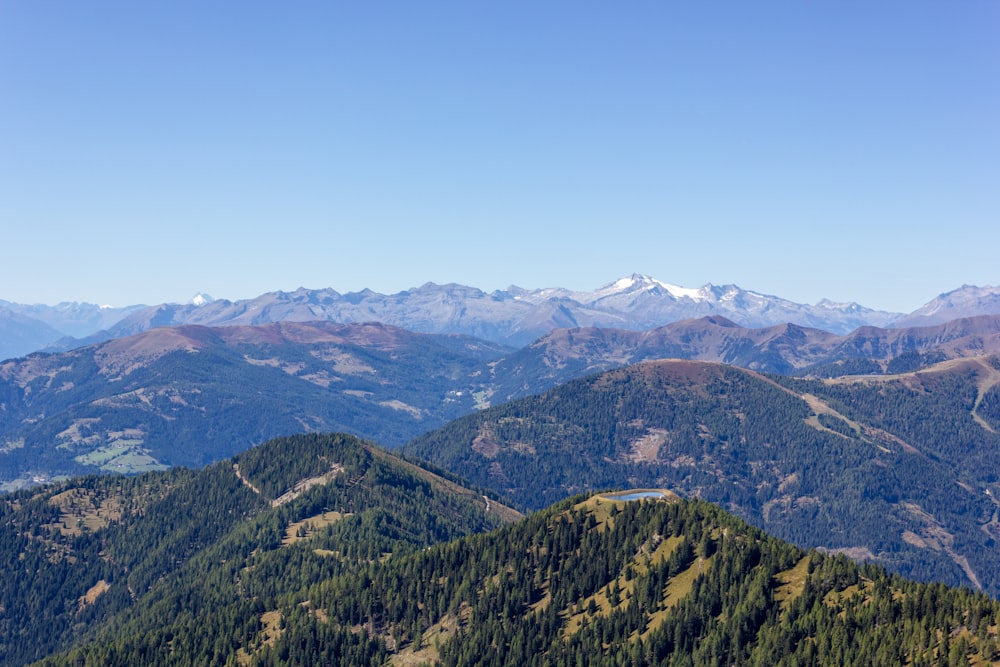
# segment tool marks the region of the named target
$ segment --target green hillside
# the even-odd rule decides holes
[[[999,660],[997,628],[1000,606],[981,593],[905,581],[873,566],[860,567],[845,557],[808,553],[769,536],[704,501],[682,501],[666,491],[656,499],[627,501],[608,496],[570,499],[496,531],[370,561],[359,568],[301,582],[265,602],[206,605],[144,605],[145,611],[66,654],[46,660],[45,665],[223,664],[232,665],[563,665],[955,665],[986,664]],[[223,620],[248,604],[253,614],[238,625]],[[222,636],[223,626],[237,629]]]
[[[573,494],[604,488],[662,487],[715,502],[783,539],[804,546],[843,551],[858,559],[875,561],[914,578],[982,588],[995,597],[1000,591],[1000,565],[996,553],[1000,458],[1000,372],[995,359],[955,360],[916,374],[823,381],[809,381],[763,375],[725,365],[684,361],[650,362],[573,381],[549,391],[468,416],[417,439],[404,449],[507,496],[523,509],[538,509]]]
[[[24,664],[80,642],[112,636],[138,638],[148,647],[170,646],[172,654],[202,656],[191,664],[218,664],[235,655],[282,596],[343,573],[357,571],[391,554],[410,552],[469,533],[491,529],[520,516],[502,504],[346,435],[303,435],[279,439],[197,472],[181,469],[129,477],[91,476],[0,498],[0,557],[5,574],[0,585],[0,665]],[[148,661],[135,655],[120,664],[143,664]]]

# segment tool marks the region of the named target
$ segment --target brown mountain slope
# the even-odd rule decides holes
[[[394,446],[475,408],[473,391],[486,362],[505,352],[505,348],[466,337],[414,333],[381,324],[342,324],[316,322],[270,324],[257,327],[183,327],[158,329],[61,354],[40,354],[0,363],[0,484],[96,471],[132,473],[172,465],[199,466],[229,456],[271,437],[313,431],[344,431]]]
[[[759,371],[789,375],[814,375],[822,377],[862,373],[871,374],[909,370],[947,359],[1000,353],[1000,316],[990,315],[958,320],[940,325],[902,329],[861,328],[847,335],[837,335],[792,324],[753,329],[743,328],[719,316],[684,321],[642,332],[613,329],[583,328],[556,330],[494,365],[493,403],[526,395],[585,374],[654,359],[675,358],[719,362]]]

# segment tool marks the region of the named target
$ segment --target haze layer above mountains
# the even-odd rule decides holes
[[[840,304],[827,301],[806,305],[730,285],[682,288],[640,274],[621,279],[588,293],[556,288],[529,290],[516,287],[489,293],[468,286],[427,284],[389,296],[368,290],[344,294],[331,289],[299,289],[293,292],[271,292],[246,301],[210,300],[199,294],[191,303],[114,308],[68,302],[53,306],[17,304],[0,300],[0,358],[11,358],[42,349],[61,350],[137,333],[159,326],[198,324],[209,326],[246,325],[280,321],[382,322],[420,333],[458,333],[520,348],[556,328],[595,327],[646,330],[680,320],[719,315],[748,328],[790,323],[843,334],[862,326],[910,326],[936,324],[961,317],[1000,313],[1000,288],[966,286],[938,296],[910,315],[873,310],[855,303]]]

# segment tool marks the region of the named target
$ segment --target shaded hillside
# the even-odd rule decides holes
[[[570,500],[494,532],[373,561],[359,571],[339,573],[259,606],[254,619],[232,636],[199,642],[208,613],[193,614],[187,625],[153,616],[108,632],[45,665],[220,664],[275,665],[409,665],[418,664],[524,666],[617,665],[871,665],[983,663],[1000,659],[996,624],[1000,606],[983,595],[937,585],[913,584],[874,567],[860,568],[845,558],[808,553],[775,539],[704,502],[678,500],[667,492],[660,500],[623,501],[605,497]]]
[[[0,302],[0,359],[5,359],[26,354],[42,347],[46,344],[61,337],[61,334],[53,329],[45,323],[5,307],[5,302]]]
[[[65,302],[52,306],[37,304],[19,304],[0,299],[0,360],[21,356],[54,345],[71,344],[73,337],[81,338],[112,326],[130,313],[145,306],[133,306],[125,308],[116,308],[83,303]]]
[[[299,432],[341,430],[396,445],[473,409],[476,401],[468,387],[474,385],[486,361],[502,354],[505,348],[466,337],[421,335],[377,324],[285,323],[254,327],[196,327],[164,328],[57,355],[37,355],[0,363],[0,483],[36,475],[81,474],[88,471],[135,472],[175,465],[200,466],[236,453],[272,437]]]
[[[522,508],[538,509],[569,495],[595,489],[619,487],[665,487],[716,502],[778,536],[801,545],[843,550],[859,558],[870,558],[916,578],[982,587],[993,595],[1000,593],[1000,565],[996,560],[998,472],[1000,468],[1000,391],[995,358],[955,362],[932,372],[855,381],[808,381],[766,376],[724,365],[689,361],[649,362],[576,380],[536,396],[520,399],[458,420],[407,445],[405,450],[506,495]]]
[[[25,664],[86,638],[139,634],[157,650],[171,642],[175,653],[203,656],[192,664],[222,664],[235,657],[243,633],[260,630],[260,614],[277,606],[279,597],[343,573],[364,570],[370,562],[390,554],[410,552],[465,534],[494,528],[520,516],[500,503],[348,436],[311,434],[278,439],[195,473],[181,468],[129,478],[105,476],[77,478],[62,484],[18,493],[0,499],[0,558],[5,574],[0,589],[0,665]],[[126,664],[152,664],[151,658]]]

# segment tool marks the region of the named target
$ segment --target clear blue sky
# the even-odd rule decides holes
[[[186,300],[199,290],[230,299],[304,287],[394,292],[430,281],[463,283],[489,290],[510,286],[591,289],[637,271],[685,287],[729,283],[811,304],[823,297],[905,312],[961,284],[1000,285],[1000,2],[874,2],[186,2],[0,0],[0,299],[33,304],[73,300],[120,305]]]

